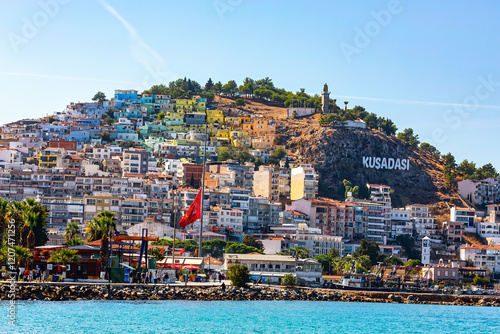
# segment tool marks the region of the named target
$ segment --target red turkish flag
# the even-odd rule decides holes
[[[179,224],[183,229],[184,230],[186,226],[201,218],[201,204],[202,206],[201,197],[201,188],[199,192],[193,202],[185,214],[180,221]]]

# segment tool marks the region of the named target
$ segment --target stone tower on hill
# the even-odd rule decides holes
[[[321,99],[322,105],[322,114],[327,114],[330,112],[329,105],[329,96],[330,92],[328,92],[328,86],[325,82],[324,86],[324,90],[323,90]]]

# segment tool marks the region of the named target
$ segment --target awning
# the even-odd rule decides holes
[[[275,272],[250,272],[249,275],[252,276],[257,276],[274,277],[284,277],[284,275],[289,274],[289,273]],[[292,274],[295,276],[295,273],[291,273]]]
[[[123,263],[119,263],[119,265],[123,265],[121,266],[128,268],[132,270],[135,270],[135,268],[130,266]]]

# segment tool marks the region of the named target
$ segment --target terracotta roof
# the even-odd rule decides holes
[[[460,247],[463,249],[489,249],[500,250],[500,245],[478,245],[476,246],[472,246]]]

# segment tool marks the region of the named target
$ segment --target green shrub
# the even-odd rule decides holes
[[[489,280],[488,279],[477,276],[476,276],[473,281],[473,285],[484,286],[491,286],[491,284]]]
[[[233,286],[242,287],[246,287],[247,284],[250,280],[249,274],[249,270],[247,266],[233,265],[232,264],[229,268],[228,273],[228,278],[230,279],[231,283]]]
[[[290,287],[297,285],[297,282],[295,277],[293,274],[289,273],[290,274],[285,274],[282,281],[281,285],[285,286]]]

